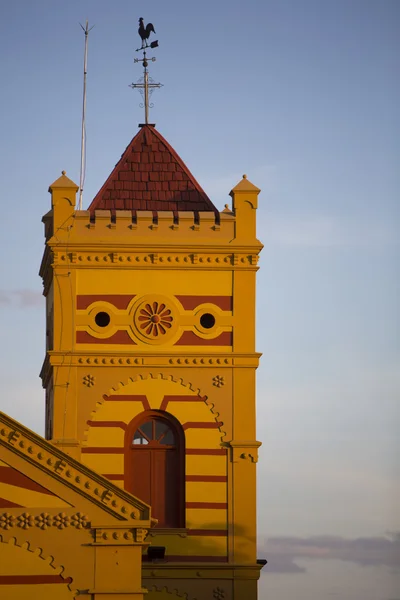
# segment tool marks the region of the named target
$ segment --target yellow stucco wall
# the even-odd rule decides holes
[[[255,438],[255,374],[259,357],[255,350],[255,279],[261,243],[256,239],[256,214],[258,189],[245,178],[232,190],[232,208],[220,213],[220,225],[207,213],[200,213],[200,222],[196,223],[192,212],[179,213],[179,226],[175,226],[171,212],[159,213],[158,226],[154,226],[151,214],[138,211],[137,222],[133,227],[130,213],[118,211],[114,222],[108,211],[96,211],[94,222],[86,211],[75,211],[76,186],[64,175],[49,188],[52,194],[52,211],[44,217],[47,241],[41,272],[48,301],[47,318],[51,340],[42,371],[43,384],[48,395],[48,414],[53,416],[46,430],[54,445],[100,473],[113,476],[116,485],[122,487],[124,470],[124,427],[147,407],[140,401],[118,401],[118,396],[146,396],[149,409],[161,410],[164,396],[185,396],[202,400],[193,402],[170,401],[165,410],[176,418],[185,430],[185,449],[215,453],[187,453],[185,459],[186,497],[185,526],[182,531],[151,531],[151,543],[167,546],[167,554],[184,558],[204,557],[230,581],[223,597],[239,599],[243,589],[235,570],[240,566],[243,580],[248,580],[249,600],[256,599],[254,583],[260,570],[256,563],[256,466],[259,443]],[[166,333],[153,338],[141,328],[138,316],[146,305],[153,306],[154,301],[167,308],[172,319]],[[164,575],[162,567],[143,566],[146,585],[157,587]],[[174,576],[182,593],[189,593],[190,581],[182,579],[188,572],[177,567]],[[202,327],[200,318],[205,312],[214,316],[215,325],[209,329]],[[100,311],[107,313],[111,322],[104,327],[97,326],[95,318]],[[195,586],[198,600],[214,592],[210,582],[201,594]],[[195,570],[212,577],[200,561]],[[201,298],[194,307],[187,298]],[[213,424],[213,428],[199,428],[200,423]],[[213,535],[213,530],[223,531],[225,535]],[[205,481],[208,476],[220,481]],[[204,481],[190,481],[195,476]]]

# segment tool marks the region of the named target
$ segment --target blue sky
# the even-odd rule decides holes
[[[51,207],[47,187],[65,169],[72,179],[79,181],[83,35],[78,22],[94,24],[89,43],[86,206],[100,187],[143,120],[140,95],[127,86],[140,77],[140,67],[133,64],[138,16],[154,23],[160,45],[150,75],[165,86],[153,95],[152,119],[220,209],[229,201],[228,193],[244,172],[262,191],[258,216],[258,234],[264,245],[258,278],[258,350],[264,353],[258,375],[258,439],[263,441],[258,469],[260,553],[269,559],[269,571],[262,576],[260,596],[275,600],[312,597],[363,600],[393,600],[400,584],[390,559],[398,549],[398,539],[386,533],[400,531],[399,440],[399,218],[399,44],[400,5],[397,0],[291,0],[192,2],[77,0],[15,0],[0,6],[1,93],[0,100],[0,168],[3,202],[0,238],[3,252],[0,320],[4,343],[1,363],[3,391],[1,409],[42,433],[43,429],[43,395],[38,376],[44,352],[44,311],[37,274],[43,249],[42,215]],[[372,564],[353,541],[370,538],[381,558]],[[339,550],[330,538],[320,537],[310,552],[308,538],[335,534],[344,540]]]

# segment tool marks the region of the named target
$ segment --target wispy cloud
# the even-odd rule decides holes
[[[360,566],[384,566],[399,570],[400,560],[400,534],[396,532],[380,537],[370,537],[350,539],[337,536],[290,537],[275,537],[267,539],[258,550],[268,559],[268,565],[267,572],[272,573],[297,573],[306,572],[305,568],[296,564],[296,560],[304,559],[339,560],[356,564]]]
[[[0,305],[5,305],[17,308],[39,307],[43,307],[43,297],[41,292],[34,290],[23,289],[19,290],[0,290]]]

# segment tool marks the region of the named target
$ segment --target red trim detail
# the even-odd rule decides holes
[[[137,345],[130,337],[126,330],[120,330],[108,338],[98,338],[91,335],[85,331],[76,331],[76,343],[85,344],[116,344]]]
[[[76,307],[79,311],[87,308],[93,303],[99,301],[103,301],[108,303],[112,305],[118,309],[126,309],[131,301],[136,295],[111,295],[107,294],[97,295],[90,295],[82,294],[76,296]]]
[[[229,534],[227,530],[211,529],[188,529],[186,533],[190,536],[216,536],[225,537]]]
[[[186,475],[186,481],[189,482],[227,482],[227,476],[202,475]]]
[[[0,466],[0,482],[26,489],[38,492],[49,495],[55,495],[50,491],[43,487],[20,472],[11,467],[4,466]]]
[[[21,508],[24,506],[16,504],[10,501],[3,498],[0,498],[0,508]]]
[[[199,509],[227,509],[228,505],[227,503],[214,502],[186,502],[186,508]]]
[[[169,402],[204,402],[207,398],[207,396],[202,397],[198,396],[191,396],[165,395],[163,399],[161,404],[160,409],[165,411]]]
[[[114,447],[82,447],[81,452],[86,454],[124,454],[124,448]]]
[[[233,296],[206,296],[184,295],[176,295],[177,300],[180,302],[185,310],[193,310],[198,306],[202,304],[207,303],[213,304],[217,306],[222,310],[227,311],[232,311],[233,305]]]
[[[142,402],[144,410],[151,410],[151,408],[146,395],[109,395],[111,396],[103,395],[103,399],[107,401],[123,401]]]
[[[37,584],[35,585],[44,584],[70,584],[72,581],[72,577],[64,578],[60,575],[0,575],[0,585],[28,585]]]
[[[223,424],[223,422],[186,422],[186,423],[182,425],[184,431],[190,428],[209,429],[216,429],[220,428]]]
[[[198,346],[232,346],[232,341],[233,339],[232,332],[222,332],[218,337],[210,339],[211,338],[202,338],[198,336],[192,331],[184,331],[182,335],[175,345]]]
[[[92,427],[113,427],[120,428],[124,430],[128,429],[127,428],[127,424],[121,421],[87,421],[87,424]]]
[[[165,562],[175,562],[179,563],[186,562],[184,563],[191,562],[196,563],[200,562],[205,563],[216,563],[214,562],[223,563],[228,563],[228,556],[205,556],[181,555],[165,555]],[[146,563],[150,562],[147,555],[142,555],[142,562]]]
[[[187,448],[186,450],[186,454],[191,455],[225,455],[227,454],[227,450],[223,448],[219,449],[191,449]]]

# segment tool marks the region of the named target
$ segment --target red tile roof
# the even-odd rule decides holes
[[[114,214],[115,210],[186,211],[207,211],[218,212],[216,208],[180,158],[164,138],[153,126],[144,124],[128,146],[112,172],[91,203],[88,210],[93,214],[96,209],[111,210]]]

